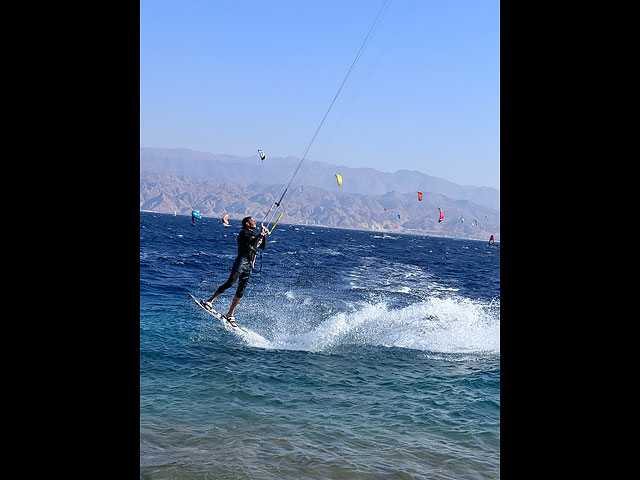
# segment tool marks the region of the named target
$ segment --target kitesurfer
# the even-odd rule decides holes
[[[238,254],[233,264],[231,272],[226,282],[218,287],[215,293],[207,300],[202,303],[207,310],[212,310],[212,301],[229,288],[239,279],[238,287],[234,296],[229,310],[225,317],[234,327],[236,326],[235,319],[233,314],[243,295],[250,278],[253,262],[257,253],[258,248],[264,250],[265,246],[265,235],[269,234],[269,230],[263,226],[259,235],[255,233],[256,223],[252,216],[243,218],[242,223],[243,228],[238,235],[237,241],[238,247]]]
[[[197,210],[193,210],[191,214],[192,216],[192,226],[195,226],[195,220],[197,219],[201,219],[201,215],[199,211]]]

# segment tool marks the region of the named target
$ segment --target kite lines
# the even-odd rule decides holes
[[[263,219],[262,224],[273,230],[284,213],[286,206],[282,207],[282,211],[275,222],[272,229],[270,226],[279,210],[282,202],[298,172],[316,138],[342,90],[368,44],[372,35],[386,12],[390,0],[385,0],[373,22],[353,61],[339,87],[328,108],[305,149],[300,160],[295,169],[290,179],[283,189],[278,199],[271,206]]]

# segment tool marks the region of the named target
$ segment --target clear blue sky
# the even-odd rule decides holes
[[[385,0],[140,0],[140,147],[183,147],[205,152],[252,156],[261,148],[271,157],[302,156]],[[382,171],[415,170],[460,184],[499,187],[500,154],[499,145],[500,73],[499,0],[390,0],[387,10],[346,83],[306,158],[351,167],[372,167]]]

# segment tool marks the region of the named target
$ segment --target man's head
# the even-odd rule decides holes
[[[250,216],[243,218],[242,222],[243,228],[247,228],[251,230],[255,229],[256,227],[256,223],[254,219]]]

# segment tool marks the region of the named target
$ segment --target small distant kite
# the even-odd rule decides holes
[[[418,195],[418,200],[421,201],[422,201],[423,195],[424,194],[420,191],[417,191]]]
[[[258,150],[259,155],[261,160],[264,161],[266,157],[264,152],[262,150]]]
[[[333,175],[337,178],[337,182],[338,186],[342,186],[342,179],[341,175],[340,175],[336,173],[336,174]]]
[[[440,207],[439,209],[439,213],[440,217],[439,218],[438,223],[442,222],[442,221],[444,217],[444,213]]]

